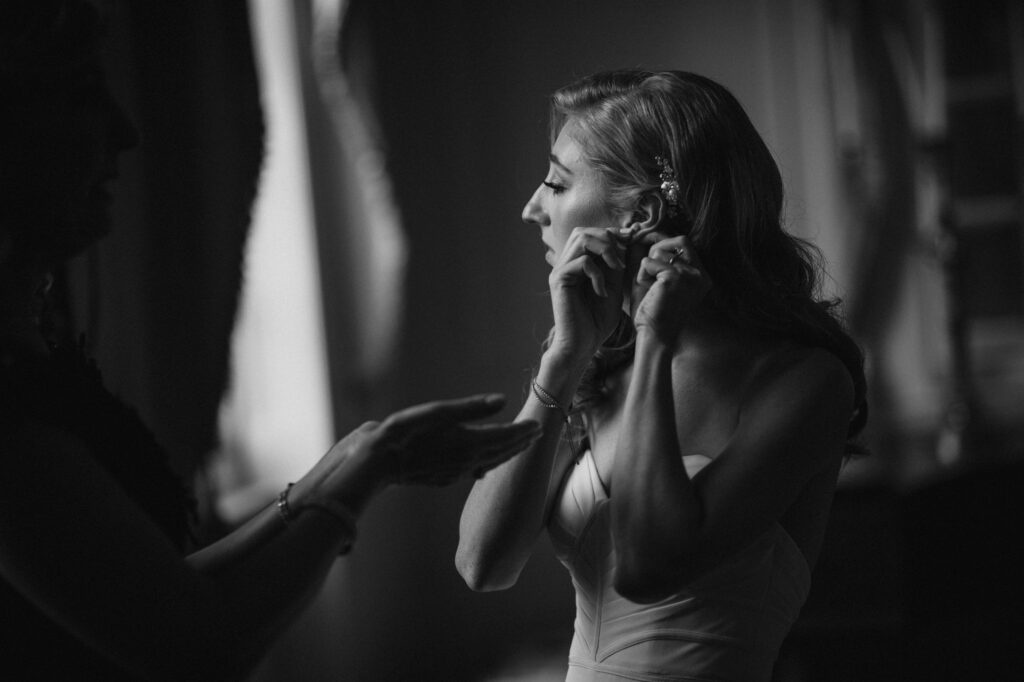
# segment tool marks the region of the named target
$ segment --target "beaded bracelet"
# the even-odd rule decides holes
[[[579,457],[576,444],[571,432],[572,423],[570,411],[560,405],[554,396],[540,385],[534,377],[531,382],[531,388],[533,393],[542,406],[546,408],[558,410],[562,415],[565,426],[563,431],[565,439],[569,442],[570,450],[574,461],[578,461]]]
[[[294,483],[288,483],[287,487],[278,495],[276,505],[278,514],[282,521],[286,526],[290,524],[294,517],[294,515],[289,504],[288,497],[289,492]]]

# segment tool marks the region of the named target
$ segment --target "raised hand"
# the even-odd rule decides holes
[[[620,315],[625,288],[625,245],[617,236],[617,230],[611,228],[575,227],[549,277],[554,317],[554,335],[550,346],[581,357],[589,358],[606,338],[614,331]]]
[[[495,414],[506,403],[503,396],[491,394],[422,404],[396,412],[381,422],[367,422],[336,443],[328,452],[295,487],[294,498],[298,506],[302,500],[341,500],[356,513],[381,489],[391,484],[447,485],[466,475],[479,475],[525,449],[540,435],[539,425],[534,421],[480,425],[472,425],[465,423]]]
[[[634,315],[634,324],[638,332],[645,330],[663,343],[674,344],[687,318],[697,307],[713,286],[690,240],[685,236],[667,237],[659,233],[651,233],[645,237],[645,243],[652,243],[647,255],[641,262],[637,276],[637,283],[642,287],[642,297]]]
[[[471,425],[464,422],[485,417],[499,411],[505,402],[502,396],[490,395],[421,404],[393,414],[377,427],[374,445],[375,457],[385,460],[390,482],[402,484],[446,485],[469,473],[477,477],[523,450],[540,435],[539,425],[532,421],[495,424]]]

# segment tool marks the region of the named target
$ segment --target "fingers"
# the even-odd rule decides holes
[[[386,425],[391,432],[398,436],[405,435],[418,430],[423,426],[437,423],[448,424],[479,419],[495,414],[503,408],[506,402],[505,396],[500,394],[480,394],[462,398],[429,402],[403,409],[387,418]]]
[[[470,452],[497,453],[508,449],[528,445],[541,436],[542,431],[538,422],[530,420],[505,424],[491,424],[466,427],[460,435],[461,447]]]
[[[486,447],[473,451],[472,466],[467,466],[463,470],[471,471],[475,477],[479,478],[487,471],[503,463],[514,456],[530,447],[542,434],[539,424],[533,421],[531,430],[523,430],[503,436]]]
[[[601,228],[575,227],[570,235],[565,248],[565,258],[570,261],[587,254],[595,256],[601,260],[611,269],[620,270],[625,268],[624,254],[626,246],[616,236],[616,230],[612,228]]]
[[[593,290],[599,297],[608,297],[608,279],[609,271],[623,272],[626,268],[625,257],[626,245],[618,238],[613,228],[592,228],[576,227],[572,232],[561,257],[563,265],[552,272],[555,277],[564,277],[568,275],[582,275],[588,279]]]
[[[699,273],[703,270],[700,261],[693,246],[684,235],[659,240],[650,247],[643,266],[638,273],[637,281],[643,283],[651,283],[660,272],[666,272],[666,267],[674,268],[682,274],[690,274]]]
[[[540,425],[534,421],[523,421],[518,423],[462,427],[453,430],[439,443],[432,443],[423,448],[411,447],[406,449],[399,482],[407,484],[445,485],[467,474],[478,476],[530,447],[541,435]]]
[[[677,260],[671,264],[665,261],[647,257],[642,260],[636,280],[640,284],[650,286],[656,281],[661,281],[667,283],[674,282],[686,278],[699,280],[704,278],[703,272],[698,268],[684,264]]]
[[[693,251],[692,246],[685,236],[677,236],[660,240],[650,246],[648,252],[648,256],[656,259],[667,260],[674,256],[678,259],[683,253],[693,258]]]

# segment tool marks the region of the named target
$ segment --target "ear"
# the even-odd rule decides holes
[[[633,242],[656,230],[662,223],[667,214],[664,198],[657,191],[644,193],[639,199],[636,207],[626,220],[626,226],[630,231],[630,235]]]

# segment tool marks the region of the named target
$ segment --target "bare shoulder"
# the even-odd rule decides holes
[[[842,456],[854,407],[853,380],[842,361],[826,350],[789,344],[781,346],[765,355],[754,371],[741,400],[737,433],[751,443],[758,442],[768,446],[780,460],[810,471],[819,471],[822,466]]]
[[[747,393],[747,399],[755,401],[769,397],[773,400],[786,399],[802,403],[826,401],[829,405],[853,409],[853,380],[847,369],[838,357],[824,349],[790,344],[781,344],[764,352],[753,372]]]

